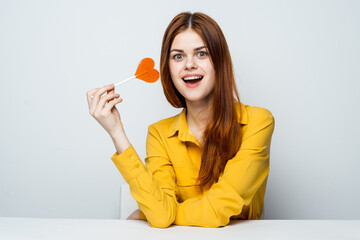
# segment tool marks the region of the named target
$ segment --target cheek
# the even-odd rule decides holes
[[[179,77],[181,68],[180,64],[173,63],[169,63],[169,66],[170,74],[172,78]]]
[[[169,65],[170,74],[173,78],[173,74],[174,75],[176,71],[175,72],[175,67],[173,63],[170,62]]]
[[[208,73],[209,74],[213,73],[215,71],[213,66],[210,60],[211,59],[206,59],[208,60],[200,61],[198,62],[198,66]]]
[[[177,74],[178,76],[177,71],[175,65],[176,64],[173,64],[169,63],[169,67],[171,80],[176,87],[177,87],[176,78],[177,80]]]
[[[213,66],[210,62],[207,66],[208,69],[207,70],[210,75],[214,78],[215,78],[215,71]]]
[[[207,69],[208,70],[209,78],[210,76],[210,81],[212,86],[215,86],[216,78],[216,74],[214,69],[212,66]]]

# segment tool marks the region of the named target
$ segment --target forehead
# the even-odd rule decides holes
[[[189,28],[182,32],[181,32],[175,37],[171,46],[171,49],[193,49],[201,46],[205,46],[205,44],[204,42],[198,33],[196,33],[193,29]]]

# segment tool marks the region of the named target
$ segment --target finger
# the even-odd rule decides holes
[[[102,111],[108,102],[114,99],[115,98],[121,97],[119,96],[121,95],[114,93],[110,94],[108,94],[102,97],[101,98],[98,104],[97,105],[95,112],[96,113],[98,113]]]
[[[98,108],[104,108],[108,103],[109,102],[114,99],[120,97],[120,94],[114,93],[110,93],[112,94],[107,94],[102,97],[101,98],[98,104]]]
[[[93,115],[96,111],[98,104],[99,101],[102,95],[106,92],[114,88],[114,85],[112,84],[103,87],[99,89],[92,95],[91,96],[93,96],[92,100],[90,96],[90,98],[91,105],[90,108],[90,114],[92,114]]]
[[[113,107],[117,104],[122,102],[124,100],[121,98],[116,98],[112,100],[106,105],[106,107],[104,109],[105,112],[110,112]]]
[[[115,88],[114,88],[109,91],[107,91],[107,94],[115,93]]]
[[[90,106],[92,101],[92,97],[90,96],[93,96],[99,89],[100,88],[96,88],[92,90],[91,90],[86,93],[87,97],[88,105]]]
[[[107,85],[99,89],[98,90],[95,94],[94,92],[93,102],[98,102],[103,94],[106,93],[106,92],[111,90],[114,89],[114,84],[109,84],[111,85]]]
[[[114,88],[114,84],[109,84],[111,85],[107,85],[101,88],[97,94],[101,95],[100,96],[109,91],[114,90],[115,86]]]

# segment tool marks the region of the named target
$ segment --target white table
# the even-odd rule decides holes
[[[137,220],[113,220],[81,219],[56,219],[34,218],[0,218],[0,240],[27,239],[59,239],[63,240],[76,239],[87,239],[85,240],[98,239],[102,240],[109,239],[139,239],[143,240],[154,239],[158,240],[162,239],[171,240],[182,239],[180,240],[219,239],[260,239],[264,240],[271,239],[282,239],[289,240],[296,239],[307,240],[316,239],[333,240],[360,239],[360,220],[267,220],[245,221],[233,221],[228,226],[220,228],[208,228],[194,227],[174,226],[164,229],[158,229],[150,227],[145,221]]]

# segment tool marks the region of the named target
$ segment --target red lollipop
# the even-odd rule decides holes
[[[115,87],[120,85],[132,79],[137,78],[146,82],[151,83],[156,82],[159,78],[159,72],[155,69],[154,68],[155,64],[152,58],[145,58],[141,60],[136,71],[135,75],[116,84],[115,83]]]

